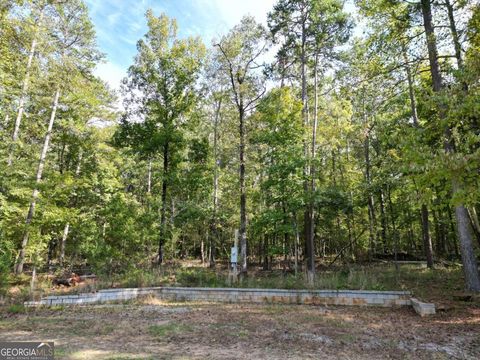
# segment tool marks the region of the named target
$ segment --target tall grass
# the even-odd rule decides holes
[[[296,276],[290,273],[285,273],[281,270],[265,271],[253,270],[234,285],[228,280],[228,270],[213,269],[197,266],[186,267],[176,263],[176,265],[168,265],[155,269],[130,269],[122,274],[99,276],[95,284],[68,289],[69,292],[90,292],[104,288],[121,287],[129,288],[163,286],[206,287],[273,288],[284,289],[383,290],[410,290],[418,297],[426,299],[447,296],[463,289],[464,284],[461,267],[438,267],[434,270],[418,268],[414,266],[402,265],[398,273],[392,264],[362,265],[352,265],[317,271],[313,286],[307,283],[304,274],[300,273]],[[27,278],[18,277],[16,282],[17,292],[14,303],[20,303],[30,298]],[[38,281],[37,289],[43,297],[52,291],[50,280]]]
[[[442,268],[434,271],[406,266],[402,266],[397,274],[393,265],[365,266],[353,265],[348,267],[337,268],[332,270],[317,271],[315,280],[313,285],[308,284],[303,274],[294,275],[280,271],[256,272],[240,279],[237,283],[232,284],[228,279],[228,272],[201,267],[165,267],[161,269],[133,269],[115,277],[100,279],[98,287],[139,287],[162,286],[207,287],[273,288],[286,289],[339,289],[362,290],[397,290],[413,288],[419,289],[426,284],[445,281],[449,284],[458,284],[459,278],[459,269],[448,269]]]

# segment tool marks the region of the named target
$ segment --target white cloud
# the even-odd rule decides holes
[[[116,24],[118,20],[121,15],[121,13],[119,12],[111,14],[107,17],[108,24],[111,26],[115,25]]]
[[[107,83],[111,88],[115,90],[119,90],[122,79],[126,76],[126,70],[120,66],[108,61],[109,62],[98,64],[95,70],[94,74],[99,77]]]
[[[238,24],[243,16],[249,14],[255,17],[257,21],[266,24],[268,12],[272,9],[277,0],[240,0],[242,1],[234,0],[212,0],[212,6],[216,8],[227,24],[231,26]]]

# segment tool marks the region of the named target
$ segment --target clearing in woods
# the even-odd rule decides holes
[[[191,359],[319,359],[341,358],[348,359],[480,359],[480,309],[471,307],[455,307],[429,318],[421,318],[410,308],[381,308],[224,304],[192,303],[170,303],[151,298],[125,305],[105,305],[85,307],[72,307],[30,310],[26,313],[9,314],[2,312],[0,324],[0,336],[1,340],[46,341],[55,341],[56,359]]]
[[[464,297],[461,268],[439,266],[433,271],[413,265],[403,265],[397,274],[391,264],[374,266],[350,267],[348,272],[342,267],[318,272],[316,288],[408,290],[421,300],[436,303],[438,314],[421,319],[411,307],[393,308],[287,305],[220,304],[193,302],[166,302],[150,296],[123,304],[26,309],[17,305],[0,307],[0,340],[55,341],[56,359],[176,359],[268,359],[340,358],[351,359],[480,359],[480,297],[473,295]],[[161,272],[142,272],[139,279],[136,273],[114,279],[98,279],[95,288],[116,287],[169,286],[199,286],[224,287],[227,269],[218,264],[216,269],[203,268],[198,262],[187,262],[162,268]],[[241,283],[245,287],[282,288],[302,288],[301,281],[285,276],[280,269],[264,273],[258,269]],[[88,292],[92,286],[91,279],[75,287],[52,289],[49,280],[39,277],[38,296],[62,293]],[[28,277],[10,289],[11,304],[20,303],[29,286]]]

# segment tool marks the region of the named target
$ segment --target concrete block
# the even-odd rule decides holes
[[[383,304],[387,302],[387,299],[381,298],[372,298],[368,299],[368,302],[372,304]]]
[[[410,305],[409,292],[349,290],[302,290],[268,289],[219,288],[196,288],[174,287],[154,287],[148,288],[103,289],[96,293],[61,296],[52,296],[42,299],[40,303],[49,304],[66,304],[99,303],[113,301],[126,301],[145,295],[152,294],[162,299],[182,301],[205,301],[255,303],[309,304],[322,305],[398,306]],[[35,306],[34,304],[26,303],[26,306]]]
[[[426,303],[422,302],[415,298],[411,298],[411,303],[415,311],[422,317],[435,314],[435,304],[431,303]]]

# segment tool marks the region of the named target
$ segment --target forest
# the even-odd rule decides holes
[[[311,285],[328,265],[410,260],[426,261],[429,269],[459,262],[467,291],[480,292],[479,258],[480,247],[480,4],[473,0],[357,0],[348,3],[355,16],[342,0],[279,0],[271,7],[266,25],[249,16],[207,45],[199,36],[180,36],[177,21],[166,13],[145,12],[148,31],[136,44],[137,51],[118,92],[93,73],[104,60],[86,3],[81,0],[1,0],[0,5],[0,288],[4,289],[21,274],[52,273],[86,267],[96,274],[110,276],[161,268],[196,259],[207,269],[228,265],[231,249],[237,236],[240,275],[277,268],[304,278]]]

